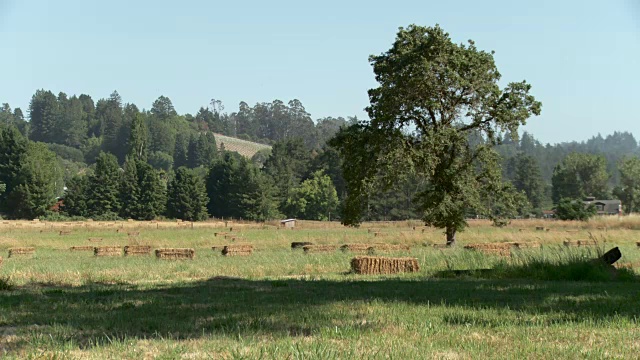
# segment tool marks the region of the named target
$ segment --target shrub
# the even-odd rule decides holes
[[[562,198],[556,207],[555,206],[556,216],[561,220],[573,220],[586,221],[597,213],[594,204],[585,205],[581,200],[566,198]]]

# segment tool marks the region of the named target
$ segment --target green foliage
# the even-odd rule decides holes
[[[104,216],[109,217],[116,216],[120,208],[119,190],[120,178],[120,170],[118,164],[117,158],[112,154],[101,152],[96,160],[96,165],[94,174],[89,177],[89,192],[87,196],[87,203],[88,213],[92,218],[96,218]]]
[[[152,220],[162,215],[165,211],[166,199],[166,189],[160,178],[159,174],[152,166],[147,163],[127,157],[125,162],[123,175],[120,184],[120,216],[140,220]]]
[[[155,151],[148,155],[148,163],[155,169],[162,170],[168,173],[173,168],[174,162],[173,157],[169,154],[162,152]]]
[[[69,160],[75,162],[81,163],[85,162],[85,158],[83,152],[76,148],[64,145],[51,143],[46,143],[48,149],[55,153],[55,154],[63,159]]]
[[[616,194],[622,202],[626,212],[629,213],[640,211],[640,158],[636,157],[624,157],[618,164],[618,168],[620,175],[620,187],[617,189]]]
[[[29,142],[25,156],[21,161],[21,167],[17,179],[18,184],[10,193],[8,199],[9,212],[13,217],[31,219],[44,215],[55,202],[58,195],[61,195],[62,181],[62,172],[58,165],[56,155],[48,149],[46,145],[42,143]]]
[[[264,170],[274,181],[278,190],[279,206],[282,212],[286,207],[286,204],[293,190],[307,173],[310,163],[311,157],[301,138],[282,140],[274,144],[271,154],[264,163]]]
[[[89,216],[89,200],[88,196],[90,193],[90,182],[88,176],[76,176],[66,183],[67,189],[64,196],[64,202],[61,210],[68,216],[72,216],[85,217]]]
[[[148,131],[142,115],[137,113],[132,120],[129,140],[128,143],[129,150],[128,155],[133,159],[142,161],[146,161],[147,159],[148,135]]]
[[[539,166],[533,156],[521,154],[514,159],[515,163],[515,173],[514,175],[513,184],[516,190],[524,192],[529,202],[534,209],[540,209],[544,200],[544,184],[541,175]]]
[[[208,218],[207,207],[209,200],[204,181],[191,170],[184,167],[181,167],[176,170],[175,175],[168,187],[167,215],[170,217],[184,220],[195,221],[205,220]]]
[[[189,145],[188,138],[182,133],[178,133],[176,136],[174,152],[173,159],[173,163],[176,168],[188,165],[187,153],[188,145]]]
[[[277,205],[273,183],[266,177],[248,160],[236,154],[226,152],[222,159],[214,163],[210,168],[206,183],[207,191],[210,200],[208,207],[209,212],[212,216],[220,218],[239,218],[262,221],[272,219],[278,216]]]
[[[455,233],[466,226],[465,216],[468,210],[481,208],[480,194],[482,189],[488,187],[498,188],[502,183],[496,154],[491,148],[499,143],[502,134],[506,129],[514,133],[531,116],[540,114],[541,105],[529,93],[531,86],[525,82],[510,83],[502,90],[498,84],[500,76],[491,53],[478,50],[471,40],[468,45],[455,44],[439,26],[429,28],[412,25],[405,29],[401,28],[391,49],[387,52],[370,58],[379,87],[369,91],[370,105],[367,109],[372,122],[355,125],[341,133],[333,144],[339,149],[344,162],[343,168],[348,190],[343,221],[347,224],[357,224],[361,217],[367,192],[374,176],[387,185],[409,172],[415,172],[427,180],[426,190],[419,195],[423,219],[427,225],[446,228],[447,243],[455,242]],[[470,133],[479,133],[484,140],[481,144],[469,143]]]
[[[606,199],[609,197],[608,182],[610,176],[607,171],[607,166],[605,157],[600,155],[596,155],[575,153],[571,153],[563,159],[561,163],[557,165],[554,171],[552,179],[552,196],[554,203],[558,203],[562,198],[583,198],[587,196],[591,196],[601,199]]]
[[[32,141],[53,142],[57,142],[56,135],[59,130],[57,121],[60,112],[57,98],[51,91],[39,90],[32,96],[29,107],[31,131],[30,137]]]
[[[139,161],[134,158],[127,156],[125,160],[124,167],[119,189],[120,201],[121,207],[119,213],[122,218],[133,218],[139,213],[138,209],[140,202],[140,186],[138,176],[138,170],[137,165]]]
[[[330,177],[325,174],[321,171],[317,171],[313,173],[311,178],[304,181],[292,191],[290,196],[287,200],[286,207],[286,217],[294,217],[302,219],[327,221],[331,219],[331,214],[335,214],[339,202],[335,188]]]
[[[22,136],[16,127],[12,126],[8,126],[0,124],[0,183],[5,184],[5,192],[0,194],[0,211],[8,211],[6,200],[8,195],[21,183],[19,177],[24,159],[27,153],[28,145],[28,140]]]
[[[592,204],[587,205],[579,199],[563,198],[558,203],[555,207],[555,214],[558,219],[563,220],[573,220],[586,221],[590,218],[596,215],[596,207]]]
[[[118,161],[122,161],[128,150],[126,143],[127,138],[122,138],[121,134],[123,123],[123,116],[122,99],[115,90],[108,99],[98,101],[96,108],[96,115],[101,125],[100,133],[102,134],[102,150],[115,155]]]

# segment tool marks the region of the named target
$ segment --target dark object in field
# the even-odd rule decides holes
[[[155,252],[157,258],[170,260],[173,259],[193,259],[195,256],[195,250],[190,248],[165,248],[161,249],[156,249]]]
[[[598,259],[609,265],[612,265],[622,257],[621,251],[620,251],[618,247],[616,247],[608,251],[599,258]]]
[[[69,230],[63,230],[59,232],[59,235],[70,235],[72,232]]]
[[[639,249],[640,247],[640,242],[637,242],[636,244]]]
[[[94,251],[94,246],[90,245],[85,245],[87,246],[74,246],[70,247],[70,250],[73,251]]]
[[[94,255],[97,256],[121,256],[122,254],[122,248],[118,246],[103,246],[99,247],[94,247]]]
[[[537,226],[536,229],[536,231],[545,231],[545,228],[540,226]]]
[[[351,262],[351,268],[354,273],[359,274],[392,274],[408,272],[415,272],[419,271],[419,266],[416,258],[390,258],[382,257],[360,256],[352,259]]]
[[[313,245],[313,243],[311,242],[292,242],[291,245],[291,249],[295,249],[302,248],[305,246],[309,245]]]
[[[139,236],[140,234],[140,232],[128,232],[127,235],[131,237],[135,236]]]
[[[151,252],[151,246],[145,245],[129,245],[124,247],[124,252],[125,256],[145,255],[149,255]]]
[[[220,236],[224,236],[228,234],[225,232],[215,232],[214,235],[216,237],[220,235]]]
[[[88,241],[93,242],[100,242],[104,239],[100,238],[89,238]]]
[[[329,252],[337,250],[337,245],[307,245],[302,247],[305,253],[306,253]]]
[[[253,246],[251,245],[228,245],[224,247],[222,251],[222,255],[229,256],[248,256],[252,254],[253,250]]]
[[[11,258],[12,256],[21,255],[32,255],[36,252],[34,247],[19,247],[17,248],[10,248],[8,251],[8,257]]]

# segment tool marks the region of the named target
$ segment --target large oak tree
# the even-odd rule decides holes
[[[503,88],[498,85],[501,76],[494,61],[493,53],[478,50],[473,41],[463,44],[455,44],[446,32],[438,26],[426,27],[412,25],[407,28],[401,28],[391,49],[370,59],[379,87],[369,90],[370,105],[367,109],[371,122],[357,124],[341,132],[332,143],[339,148],[344,159],[344,173],[349,193],[345,203],[343,218],[344,224],[357,224],[363,209],[367,193],[372,189],[372,179],[377,178],[388,185],[405,174],[413,173],[423,177],[427,183],[426,189],[418,195],[419,208],[426,224],[446,229],[447,244],[454,244],[456,232],[467,226],[466,217],[469,211],[495,216],[495,211],[485,206],[498,200],[486,201],[488,196],[498,199],[501,193],[509,189],[501,180],[499,160],[493,148],[500,141],[504,132],[516,133],[531,115],[540,114],[541,104],[529,93],[531,86],[526,81],[510,83]],[[472,143],[468,141],[472,132],[479,134],[483,141]]]

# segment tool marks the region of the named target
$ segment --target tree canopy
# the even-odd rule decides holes
[[[426,189],[419,194],[422,217],[426,224],[446,229],[448,245],[455,243],[455,234],[466,226],[465,216],[470,209],[488,212],[482,207],[481,194],[485,190],[497,194],[506,190],[502,183],[497,153],[492,148],[500,142],[502,134],[507,131],[514,133],[529,117],[540,113],[541,103],[529,94],[531,87],[526,81],[509,83],[502,90],[498,83],[501,77],[495,64],[492,53],[478,50],[472,40],[467,45],[454,43],[446,32],[438,26],[426,27],[412,25],[407,28],[401,28],[391,49],[370,59],[379,87],[369,90],[370,106],[366,109],[372,121],[352,126],[341,134],[333,144],[340,149],[349,193],[343,220],[346,224],[358,224],[362,211],[363,194],[374,176],[381,178],[383,182],[391,183],[407,173],[416,172],[427,179]],[[482,142],[473,145],[468,139],[473,131],[482,137]]]

